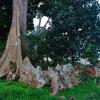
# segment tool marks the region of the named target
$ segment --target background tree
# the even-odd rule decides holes
[[[97,30],[99,30],[98,18],[99,10],[100,7],[97,1],[95,0],[80,0],[82,1],[72,0],[68,1],[64,0],[63,2],[59,0],[46,0],[44,1],[39,1],[43,4],[38,7],[38,14],[39,12],[48,17],[52,20],[51,25],[51,26],[48,30],[47,34],[45,35],[44,40],[45,40],[47,45],[46,48],[48,50],[48,54],[46,54],[42,53],[45,55],[47,55],[57,63],[59,60],[60,58],[60,61],[66,59],[67,63],[69,56],[72,60],[72,62],[73,66],[76,59],[81,57],[84,58],[89,58],[91,62],[95,62],[91,59],[98,59],[97,58],[97,51],[99,47],[99,41],[100,35]],[[90,55],[86,54],[86,53],[89,47],[91,54]],[[40,50],[39,48],[38,51],[40,51],[42,50],[42,45]],[[35,51],[32,48],[33,52]],[[39,56],[43,54],[41,53]],[[44,58],[42,56],[40,57]],[[33,58],[34,60],[34,55]],[[37,53],[38,56],[38,52]],[[41,35],[40,36],[41,38]],[[95,58],[92,58],[93,57]]]

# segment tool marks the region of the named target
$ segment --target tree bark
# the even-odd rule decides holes
[[[22,65],[22,59],[21,44],[21,38],[20,40],[21,34],[26,32],[26,28],[27,24],[26,26],[27,14],[27,0],[13,0],[13,11],[12,22],[8,38],[6,45],[5,51],[4,52],[0,60],[0,77],[2,77],[6,74],[8,70],[11,66],[10,62],[11,62],[15,64],[17,68],[16,73],[18,74],[19,71]]]

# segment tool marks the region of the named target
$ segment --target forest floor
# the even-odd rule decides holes
[[[100,100],[100,83],[98,84],[96,83],[96,79],[94,78],[89,78],[91,77],[88,78],[86,77],[82,80],[84,80],[81,84],[77,86],[72,89],[68,89],[59,93],[57,96],[50,96],[51,89],[47,87],[46,87],[42,89],[37,89],[26,86],[24,84],[14,81],[0,80],[0,100],[61,100],[60,98],[61,96],[65,96],[66,98],[66,100],[70,100],[68,99],[73,96],[73,97],[77,98],[74,100]]]

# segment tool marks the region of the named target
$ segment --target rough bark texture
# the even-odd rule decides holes
[[[5,50],[0,60],[0,77],[2,77],[6,74],[8,70],[11,66],[11,63],[15,64],[17,68],[16,72],[17,74],[22,65],[22,60],[21,45],[21,40],[20,38],[21,34],[25,32],[26,30],[26,19],[27,13],[26,15],[27,11],[27,0],[13,0],[13,11],[12,22],[11,27],[8,38]]]
[[[28,57],[26,57],[23,61],[22,66],[20,72],[20,81],[32,87],[40,88],[44,86],[46,83],[46,81],[45,81],[43,72],[39,66],[36,68],[32,65]]]
[[[51,84],[50,85],[53,91],[51,94],[52,95],[56,95],[59,91],[66,90],[68,88],[72,88],[77,85],[79,85],[77,84],[81,81],[78,78],[74,68],[71,64],[63,65],[59,65],[59,64],[54,68],[56,69],[48,68],[49,69],[44,71],[40,69],[42,68],[38,66],[37,67],[36,69],[31,63],[28,57],[26,57],[23,61],[22,66],[20,72],[20,81],[32,87],[39,88],[43,87],[43,86]]]
[[[44,72],[46,83],[50,82],[52,82],[48,84],[52,84],[51,85],[53,92],[52,91],[51,95],[56,95],[59,91],[64,90],[66,90],[68,88],[72,88],[80,83],[80,81],[77,76],[75,72],[75,70],[73,66],[71,64],[61,65],[58,64],[55,68],[56,69],[49,68],[46,72],[45,70],[45,74]],[[50,80],[52,81],[49,81]]]

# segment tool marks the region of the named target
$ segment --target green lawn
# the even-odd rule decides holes
[[[77,99],[75,100],[100,100],[100,85],[98,85],[95,83],[95,79],[93,78],[87,78],[89,79],[78,86],[72,89],[69,89],[60,93],[56,96],[53,96],[55,97],[49,95],[49,94],[51,91],[50,89],[46,87],[42,89],[37,89],[31,88],[27,86],[24,85],[24,84],[13,81],[9,81],[3,80],[0,81],[0,100],[60,100],[60,96],[64,96],[68,99],[66,100],[69,100],[70,97],[73,96]]]

